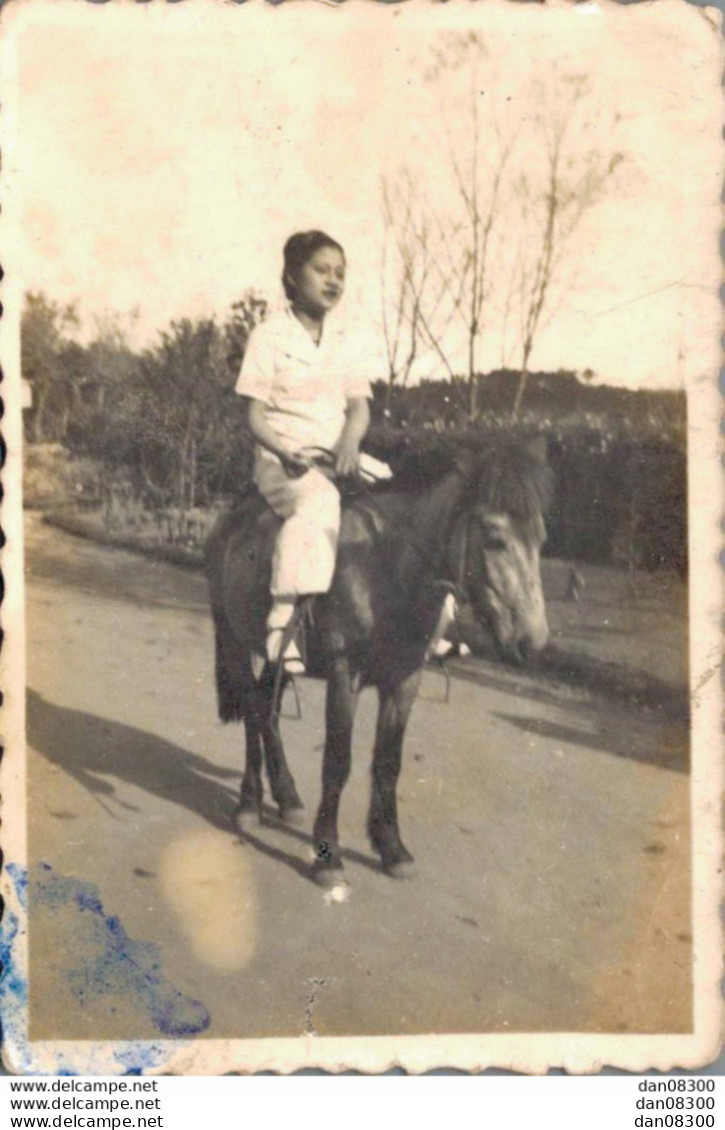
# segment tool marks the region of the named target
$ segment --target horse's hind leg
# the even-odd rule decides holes
[[[347,659],[336,659],[328,680],[326,706],[326,737],[323,764],[323,794],[314,827],[313,838],[315,850],[315,879],[323,885],[331,885],[342,876],[343,865],[339,849],[338,818],[340,798],[350,770],[352,733],[358,693],[358,681],[351,675]]]
[[[251,655],[245,645],[236,637],[223,613],[215,611],[216,675],[219,716],[225,722],[244,720],[246,740],[245,765],[238,808],[234,819],[241,828],[250,814],[261,815],[263,794],[262,773],[262,752],[257,704],[257,692],[252,667]]]
[[[304,810],[304,806],[297,792],[296,786],[288,765],[279,729],[279,721],[275,713],[274,691],[275,687],[276,667],[270,664],[266,664],[258,683],[257,696],[262,739],[267,770],[272,796],[278,807],[280,818],[287,823],[299,823]]]
[[[413,857],[403,843],[399,832],[397,808],[397,783],[401,767],[403,739],[410,711],[418,689],[421,675],[419,671],[392,687],[379,689],[380,701],[372,773],[372,791],[368,822],[368,831],[371,842],[380,855],[384,871],[394,877],[404,877],[412,873]]]

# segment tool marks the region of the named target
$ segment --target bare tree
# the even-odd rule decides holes
[[[409,169],[402,169],[396,178],[385,178],[382,185],[383,243],[381,258],[382,299],[382,326],[386,347],[390,391],[396,382],[403,387],[407,382],[413,365],[424,350],[435,354],[451,380],[455,374],[451,358],[446,348],[446,330],[455,312],[447,298],[451,283],[441,269],[439,240],[436,219]]]
[[[426,197],[420,184],[408,171],[401,174],[396,193],[385,190],[383,204],[386,240],[393,231],[401,268],[394,302],[384,297],[386,311],[384,329],[392,368],[397,374],[398,352],[403,327],[414,358],[421,340],[436,355],[450,378],[465,373],[467,389],[465,407],[471,419],[476,415],[480,343],[488,324],[487,311],[491,299],[493,279],[491,267],[497,244],[497,231],[503,210],[503,190],[515,139],[499,129],[495,113],[484,107],[490,97],[482,86],[481,65],[488,53],[479,35],[449,35],[434,56],[426,79],[435,83],[443,72],[466,71],[466,96],[453,107],[439,107],[443,134],[434,144],[446,155],[439,166],[445,176],[437,178],[439,199]],[[465,349],[465,363],[460,365],[462,345]]]
[[[381,312],[388,370],[388,396],[397,382],[403,388],[407,383],[421,343],[420,313],[422,300],[429,274],[427,264],[418,257],[418,235],[415,230],[414,203],[408,190],[401,192],[399,185],[384,179],[382,184],[383,240],[381,255]]]
[[[598,148],[582,148],[587,123],[581,128],[578,140],[572,138],[577,115],[587,91],[587,79],[579,75],[566,75],[548,98],[543,90],[533,91],[539,108],[534,120],[536,150],[543,156],[543,168],[524,169],[514,182],[514,193],[518,206],[519,246],[513,269],[508,305],[513,297],[519,313],[518,349],[520,374],[512,411],[514,417],[518,417],[528,381],[530,359],[538,334],[545,324],[545,314],[550,304],[554,288],[561,282],[562,268],[570,239],[583,217],[601,198],[608,182],[623,159],[618,151],[606,157]]]
[[[464,160],[450,143],[449,156],[458,207],[443,213],[424,198],[409,171],[403,171],[395,190],[385,181],[383,192],[384,239],[382,259],[384,276],[389,275],[391,242],[397,259],[397,274],[393,291],[383,290],[383,329],[387,349],[390,383],[405,384],[422,344],[435,354],[451,379],[455,376],[456,346],[464,337],[466,348],[467,411],[472,418],[477,409],[478,347],[486,325],[485,310],[492,293],[491,264],[495,226],[499,218],[502,185],[512,146],[504,142],[484,161],[481,147],[479,113],[475,102],[471,109],[471,159]]]
[[[445,147],[453,191],[453,202],[443,221],[436,220],[445,257],[439,265],[441,276],[448,280],[449,298],[457,315],[458,332],[465,335],[469,417],[474,418],[477,410],[480,344],[498,314],[494,300],[497,281],[493,269],[501,244],[507,204],[506,188],[518,132],[505,118],[495,100],[495,91],[500,81],[495,63],[482,36],[475,32],[449,34],[435,53],[434,63],[427,77],[436,81],[444,72],[459,72],[465,76],[466,90],[462,103],[441,109],[445,132]]]
[[[395,295],[384,294],[384,326],[391,378],[405,383],[422,342],[434,352],[450,377],[466,375],[466,410],[472,420],[476,416],[481,347],[485,335],[500,334],[504,364],[511,344],[520,373],[512,413],[518,416],[527,384],[531,355],[539,335],[567,289],[565,271],[570,239],[587,212],[600,200],[623,155],[602,148],[600,137],[606,134],[604,118],[586,119],[588,81],[578,74],[551,75],[544,84],[533,82],[515,108],[497,104],[482,82],[485,73],[490,91],[498,82],[482,39],[474,34],[450,35],[436,55],[427,76],[431,82],[458,72],[462,81],[454,82],[455,106],[441,107],[443,128],[438,175],[428,194],[410,172],[401,173],[394,192],[388,183],[382,196],[385,227],[383,274],[388,273],[391,244],[397,256],[398,271]]]
[[[442,278],[446,280],[450,298],[466,336],[466,375],[468,387],[468,411],[471,418],[476,415],[479,367],[478,348],[488,321],[485,316],[492,298],[493,282],[491,266],[495,245],[495,229],[502,216],[502,190],[514,143],[512,138],[504,138],[494,121],[486,147],[482,138],[481,94],[475,80],[470,94],[465,155],[463,157],[448,133],[448,154],[458,200],[457,214],[445,223],[438,222],[442,246],[447,254],[445,263],[437,264]]]

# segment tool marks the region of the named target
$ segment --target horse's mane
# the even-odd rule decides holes
[[[409,495],[412,503],[428,495],[433,509],[428,507],[427,521],[435,528],[441,516],[468,496],[493,513],[509,515],[518,525],[524,537],[540,533],[542,521],[550,505],[553,485],[553,475],[540,448],[525,441],[507,441],[494,438],[485,440],[485,447],[477,450],[464,445],[432,446],[426,450],[389,457],[394,476],[372,486],[343,493],[343,500],[362,513],[376,513],[375,499],[390,495]],[[207,541],[206,552],[208,562],[212,560],[231,532],[265,512],[266,506],[255,489],[240,496],[218,519]]]
[[[505,445],[498,451],[494,451],[489,459],[484,453],[478,474],[477,488],[479,495],[493,511],[506,514],[527,525],[540,521],[550,507],[553,490],[553,474],[542,453],[523,443]]]
[[[501,441],[494,439],[478,450],[465,447],[434,447],[424,452],[407,452],[397,459],[392,458],[393,478],[376,489],[383,491],[399,491],[420,494],[432,489],[454,471],[459,471],[466,483],[466,491],[472,493],[493,512],[504,513],[526,525],[539,521],[550,506],[554,478],[542,452],[536,445],[520,441]]]
[[[456,468],[455,451],[447,447],[433,447],[422,451],[406,451],[399,455],[390,457],[390,463],[393,474],[393,478],[381,484],[383,490],[387,486],[393,489],[417,491],[425,489],[435,485]]]

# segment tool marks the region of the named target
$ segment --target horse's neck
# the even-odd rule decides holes
[[[396,571],[399,582],[404,590],[413,591],[424,578],[440,579],[445,577],[447,552],[456,513],[464,487],[463,479],[455,472],[451,472],[436,485],[415,499],[411,508],[409,499],[397,541],[399,549]]]

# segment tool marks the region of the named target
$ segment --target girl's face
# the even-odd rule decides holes
[[[306,261],[293,280],[295,289],[293,304],[298,308],[315,317],[322,317],[339,302],[344,290],[346,267],[344,256],[337,248],[328,246],[319,249]]]

